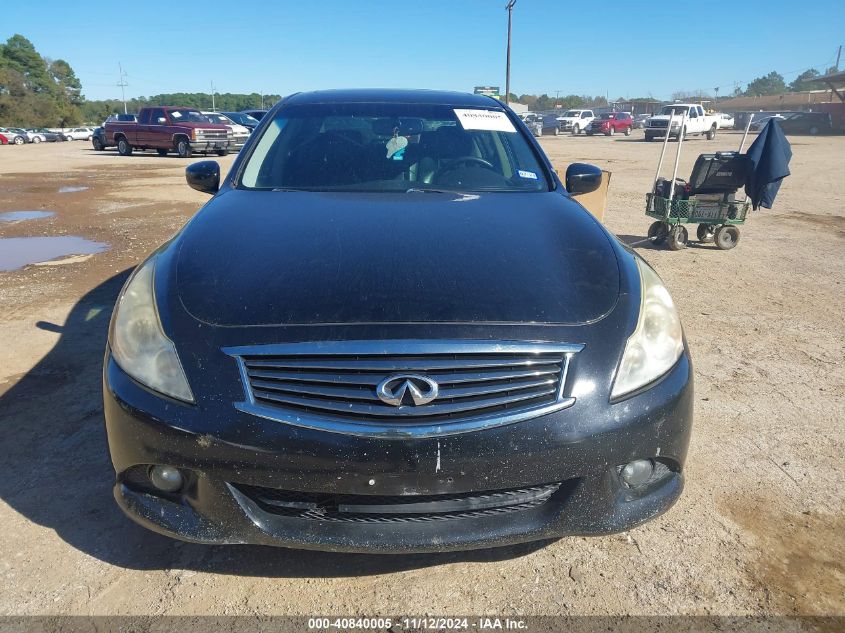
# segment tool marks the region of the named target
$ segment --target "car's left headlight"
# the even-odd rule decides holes
[[[156,257],[153,257],[142,265],[132,276],[117,303],[110,339],[110,346],[114,360],[126,373],[139,382],[158,392],[186,402],[195,402],[173,342],[163,332],[155,303],[154,282]]]
[[[641,281],[641,300],[639,316],[636,328],[627,341],[623,356],[613,384],[611,398],[615,399],[632,392],[652,382],[666,373],[673,367],[683,352],[683,331],[677,311],[669,293],[658,276],[646,263],[636,259]]]

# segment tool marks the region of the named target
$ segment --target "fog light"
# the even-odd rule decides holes
[[[149,478],[152,484],[158,489],[164,492],[176,492],[183,486],[184,479],[181,473],[176,467],[157,465],[151,468],[149,474]]]
[[[643,459],[630,462],[626,464],[621,468],[620,475],[624,483],[631,488],[637,488],[648,482],[652,477],[654,470],[654,462],[649,459]]]

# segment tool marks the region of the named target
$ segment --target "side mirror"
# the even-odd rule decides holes
[[[582,194],[589,193],[598,189],[601,183],[602,175],[602,170],[598,167],[594,165],[583,163],[573,163],[567,168],[565,176],[565,186],[567,191],[571,194]]]
[[[187,166],[185,175],[188,185],[194,189],[212,195],[218,192],[220,184],[220,165],[215,161],[201,161]]]

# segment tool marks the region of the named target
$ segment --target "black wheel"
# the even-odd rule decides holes
[[[607,133],[605,134],[608,136],[613,136],[615,132],[614,128],[611,126],[610,126]]]
[[[579,135],[581,131],[579,124],[576,123],[573,128],[572,133],[574,135]]]
[[[809,128],[808,133],[813,136],[818,135],[819,131],[819,129],[817,126],[813,126]]]
[[[92,145],[95,151],[102,151],[105,149],[102,142],[99,137],[94,137],[91,139]]]
[[[631,127],[627,127],[625,131],[625,136],[630,136],[632,132],[632,128]]]
[[[686,128],[682,128],[684,129],[680,131],[676,137],[676,142],[681,142],[681,140],[686,138]]]
[[[222,150],[217,150],[217,155],[221,157],[228,155],[229,151],[228,149],[220,149]]]
[[[189,158],[192,154],[192,150],[189,141],[185,138],[180,138],[176,144],[176,150],[180,158]]]
[[[699,242],[704,243],[709,243],[714,241],[715,229],[715,225],[705,224],[699,224],[697,228],[697,238]]]
[[[724,250],[729,250],[735,247],[738,242],[740,237],[739,230],[736,226],[728,225],[720,226],[716,231],[714,240],[719,249]]]
[[[156,150],[158,155],[163,157],[168,155],[168,151],[167,149],[159,148]]]
[[[706,134],[706,138],[708,141],[714,139],[716,135],[716,127],[714,124],[708,131]]]
[[[654,140],[652,139],[655,137],[646,134],[644,137],[644,141],[646,142],[650,142]]]
[[[663,244],[666,240],[669,234],[670,227],[666,222],[660,221],[655,221],[649,226],[647,237],[653,244],[658,245]]]
[[[41,143],[41,138],[38,136],[34,136],[32,142],[36,144]]]
[[[13,141],[14,144],[19,145],[20,145],[24,144],[24,139],[20,136],[16,136]]]
[[[117,146],[119,154],[123,156],[128,156],[132,155],[133,149],[125,137],[121,137],[118,141]]]
[[[688,234],[686,228],[679,223],[671,228],[668,237],[667,245],[669,249],[675,251],[680,250],[686,247],[688,239]]]

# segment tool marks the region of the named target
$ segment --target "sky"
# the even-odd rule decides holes
[[[505,86],[506,0],[268,0],[252,2],[205,0],[123,1],[5,0],[0,29],[2,42],[17,32],[29,38],[43,56],[68,60],[81,80],[88,99],[120,98],[118,63],[126,73],[126,97],[175,92],[210,92],[212,81],[216,92],[285,94],[320,88],[377,87],[425,88],[470,91],[479,85]],[[845,43],[845,14],[841,0],[817,0],[805,4],[790,0],[674,0],[666,2],[555,0],[517,0],[513,14],[511,92],[550,95],[582,94],[667,99],[677,91],[701,91],[722,96],[775,69],[789,82],[809,67],[823,71],[835,62],[837,46]]]

